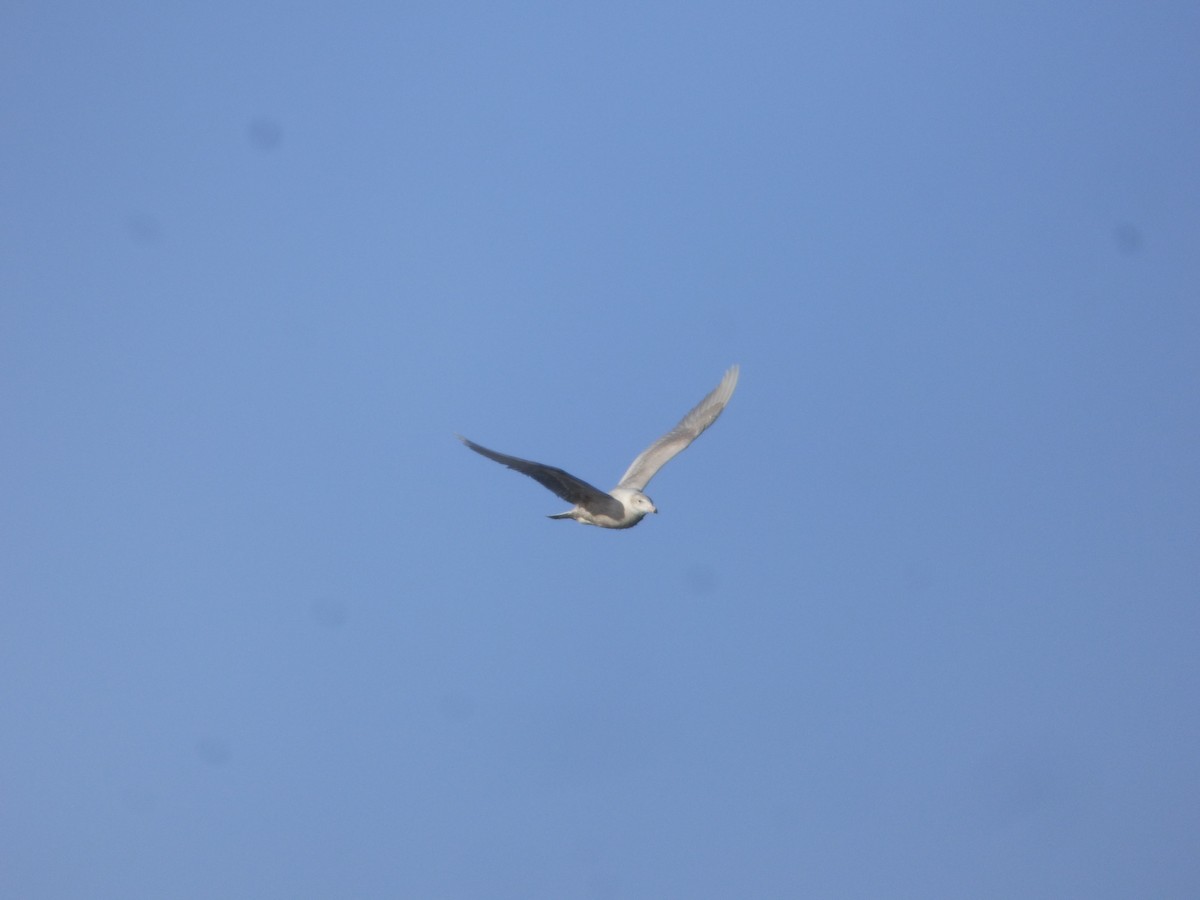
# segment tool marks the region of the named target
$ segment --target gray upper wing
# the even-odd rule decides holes
[[[553,467],[504,454],[479,445],[460,435],[459,439],[469,448],[484,456],[532,478],[566,501],[583,507],[594,513],[606,513],[616,518],[623,516],[623,505],[610,495],[559,468]]]
[[[651,445],[636,458],[625,473],[618,486],[642,490],[663,465],[684,449],[717,419],[733,394],[739,375],[739,367],[735,364],[726,372],[718,386],[696,405],[674,428]]]

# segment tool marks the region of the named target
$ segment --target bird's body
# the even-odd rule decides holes
[[[573,519],[581,523],[611,529],[626,529],[638,524],[644,516],[658,511],[643,489],[662,466],[685,448],[717,419],[729,401],[738,380],[739,370],[736,365],[728,370],[719,385],[688,413],[676,426],[637,457],[614,489],[605,492],[560,469],[494,451],[460,436],[461,440],[472,450],[534,479],[562,498],[574,504],[572,510],[549,517],[556,519]]]
[[[595,504],[579,505],[563,513],[548,516],[553,519],[572,519],[581,523],[605,528],[620,529],[630,528],[639,523],[646,514],[657,511],[649,497],[639,491],[618,487],[607,493],[617,504],[604,504],[602,508]]]

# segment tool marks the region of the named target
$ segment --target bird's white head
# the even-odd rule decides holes
[[[643,516],[650,513],[657,513],[657,509],[649,497],[645,494],[639,491],[631,491],[627,497],[622,498],[627,508]]]

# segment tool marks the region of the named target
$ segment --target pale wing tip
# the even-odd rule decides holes
[[[730,399],[737,385],[740,374],[740,365],[736,363],[729,367],[723,377],[717,391],[722,400],[722,406]]]

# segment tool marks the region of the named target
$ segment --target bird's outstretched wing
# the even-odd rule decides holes
[[[503,454],[477,444],[458,434],[459,439],[469,448],[484,456],[532,478],[566,501],[583,507],[596,514],[607,514],[617,519],[623,515],[623,505],[609,494],[558,468]]]
[[[625,473],[618,486],[642,490],[663,465],[688,446],[719,417],[734,392],[739,374],[739,367],[735,364],[726,372],[718,386],[698,403],[674,428],[651,445],[636,458]]]

